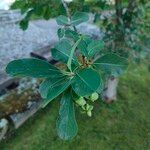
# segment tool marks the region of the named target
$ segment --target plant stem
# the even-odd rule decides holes
[[[68,18],[69,20],[71,17],[70,12],[68,7],[64,0],[61,0],[62,3],[64,8],[65,8]]]
[[[72,48],[69,59],[68,60],[67,65],[70,71],[72,72],[72,68],[71,67],[73,55],[76,49],[76,48],[80,42],[81,41],[81,37],[74,45]]]
[[[65,1],[63,0],[61,0],[62,3],[64,8],[66,11],[69,22],[71,21],[71,15],[68,7]],[[73,26],[74,31],[77,32],[77,30],[75,26]]]

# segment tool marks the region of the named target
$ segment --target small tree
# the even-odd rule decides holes
[[[127,68],[128,64],[128,57],[124,58],[125,54],[117,50],[121,47],[118,40],[125,45],[124,41],[126,37],[122,26],[126,24],[127,28],[131,26],[127,21],[124,14],[122,18],[122,14],[123,10],[118,7],[122,4],[120,0],[116,0],[116,13],[115,28],[111,31],[115,34],[113,42],[108,41],[108,32],[106,32],[106,35],[103,41],[99,39],[94,39],[87,35],[82,35],[78,30],[77,32],[76,26],[80,24],[89,20],[88,13],[82,12],[77,11],[73,13],[68,8],[67,0],[62,0],[57,2],[61,9],[63,5],[63,10],[66,10],[66,15],[61,15],[56,19],[57,23],[61,26],[58,31],[59,42],[51,49],[52,57],[56,60],[65,65],[57,67],[45,61],[38,59],[30,58],[15,60],[9,63],[5,71],[12,76],[23,77],[43,78],[44,80],[40,86],[39,91],[43,99],[43,106],[45,106],[54,99],[60,95],[61,95],[60,109],[59,114],[59,118],[57,121],[57,130],[59,137],[65,140],[71,139],[76,135],[77,131],[77,126],[74,109],[74,104],[80,106],[84,112],[86,112],[88,116],[92,115],[93,106],[90,104],[98,99],[99,95],[103,93],[105,82],[109,83],[109,86],[112,86],[114,82],[110,82],[109,79],[114,79],[124,73]],[[32,14],[44,15],[46,19],[50,19],[50,5],[53,4],[53,0],[38,1],[31,0],[27,1],[21,1],[21,5],[22,9],[26,14],[25,18],[21,22],[22,29],[26,29],[29,21]],[[111,23],[111,27],[114,27],[113,20]],[[127,9],[126,13],[130,12],[131,9]],[[116,92],[116,83],[113,92]],[[84,6],[84,0],[80,3]],[[112,43],[116,46],[111,46]],[[122,25],[122,19],[124,23]],[[107,90],[107,94],[109,93]]]

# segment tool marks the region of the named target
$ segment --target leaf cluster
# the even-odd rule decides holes
[[[15,60],[9,63],[6,69],[6,72],[11,75],[17,77],[24,77],[41,78],[44,80],[40,86],[39,91],[43,99],[43,106],[45,106],[50,102],[60,95],[62,96],[60,106],[59,117],[57,121],[57,130],[59,137],[65,140],[72,139],[77,133],[77,125],[75,117],[74,103],[79,104],[82,108],[90,117],[93,106],[88,104],[89,98],[93,102],[98,98],[97,93],[101,94],[100,93],[103,89],[103,82],[102,73],[106,76],[112,76],[116,77],[124,73],[126,69],[128,64],[126,59],[119,56],[113,53],[104,53],[105,43],[100,39],[92,39],[87,35],[83,35],[76,30],[76,26],[80,24],[89,20],[88,14],[84,12],[76,12],[70,17],[62,15],[55,19],[60,27],[58,30],[59,41],[54,47],[51,51],[53,59],[54,59],[61,63],[65,66],[63,69],[55,66],[46,61],[38,59],[32,58],[27,58],[23,59]]]

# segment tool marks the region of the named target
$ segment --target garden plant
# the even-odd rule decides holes
[[[131,14],[135,17],[131,9],[134,9],[135,5],[135,0],[132,1],[127,5],[133,8],[127,8],[123,16],[123,8],[120,9],[121,4],[121,0],[116,0],[116,12],[115,16],[117,16],[115,20],[111,18],[111,21],[105,18],[102,23],[106,30],[104,38],[94,38],[89,35],[84,35],[79,32],[76,27],[82,23],[89,21],[89,13],[80,11],[71,11],[73,7],[71,0],[58,0],[58,4],[62,5],[66,12],[65,15],[61,15],[56,18],[57,23],[60,27],[57,32],[58,34],[59,40],[51,50],[52,56],[54,60],[58,61],[58,65],[54,65],[44,60],[33,58],[26,58],[12,61],[7,65],[6,72],[9,74],[16,77],[26,77],[39,78],[44,79],[39,88],[39,92],[43,100],[43,107],[44,107],[53,100],[58,97],[60,98],[60,105],[59,116],[56,124],[57,132],[60,138],[65,140],[69,140],[76,136],[78,128],[75,116],[75,107],[90,117],[92,116],[93,104],[96,100],[101,99],[109,101],[116,99],[116,90],[118,81],[118,77],[126,71],[130,57],[130,51],[128,52],[129,48],[131,49],[129,35],[133,31],[132,26],[132,17],[129,21],[125,16]],[[22,11],[26,14],[24,19],[20,23],[22,28],[26,29],[29,21],[32,14],[37,14],[42,15],[43,13],[45,19],[49,19],[51,11],[49,5],[44,5],[49,2],[46,1],[34,3],[34,1],[30,0],[22,6]],[[92,2],[91,1],[82,1],[82,4],[86,3],[88,4]],[[102,7],[109,5],[104,0]],[[97,21],[98,13],[95,13],[95,22]],[[89,11],[94,11],[91,6]],[[127,28],[132,30],[132,31],[126,30]],[[128,50],[126,49],[128,44]],[[32,6],[32,8],[28,8]]]

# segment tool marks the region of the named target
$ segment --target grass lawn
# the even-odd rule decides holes
[[[133,69],[134,67],[131,68],[132,72],[127,72],[121,79],[119,84],[118,93],[118,101],[112,104],[106,104],[99,100],[94,107],[93,117],[90,118],[83,114],[77,111],[76,116],[79,128],[78,134],[72,141],[66,142],[59,139],[56,132],[55,124],[58,114],[59,104],[59,100],[54,101],[48,106],[44,109],[40,111],[15,132],[12,137],[0,144],[0,150],[150,150],[150,78],[149,73],[146,68],[141,65],[139,65],[137,69]]]

